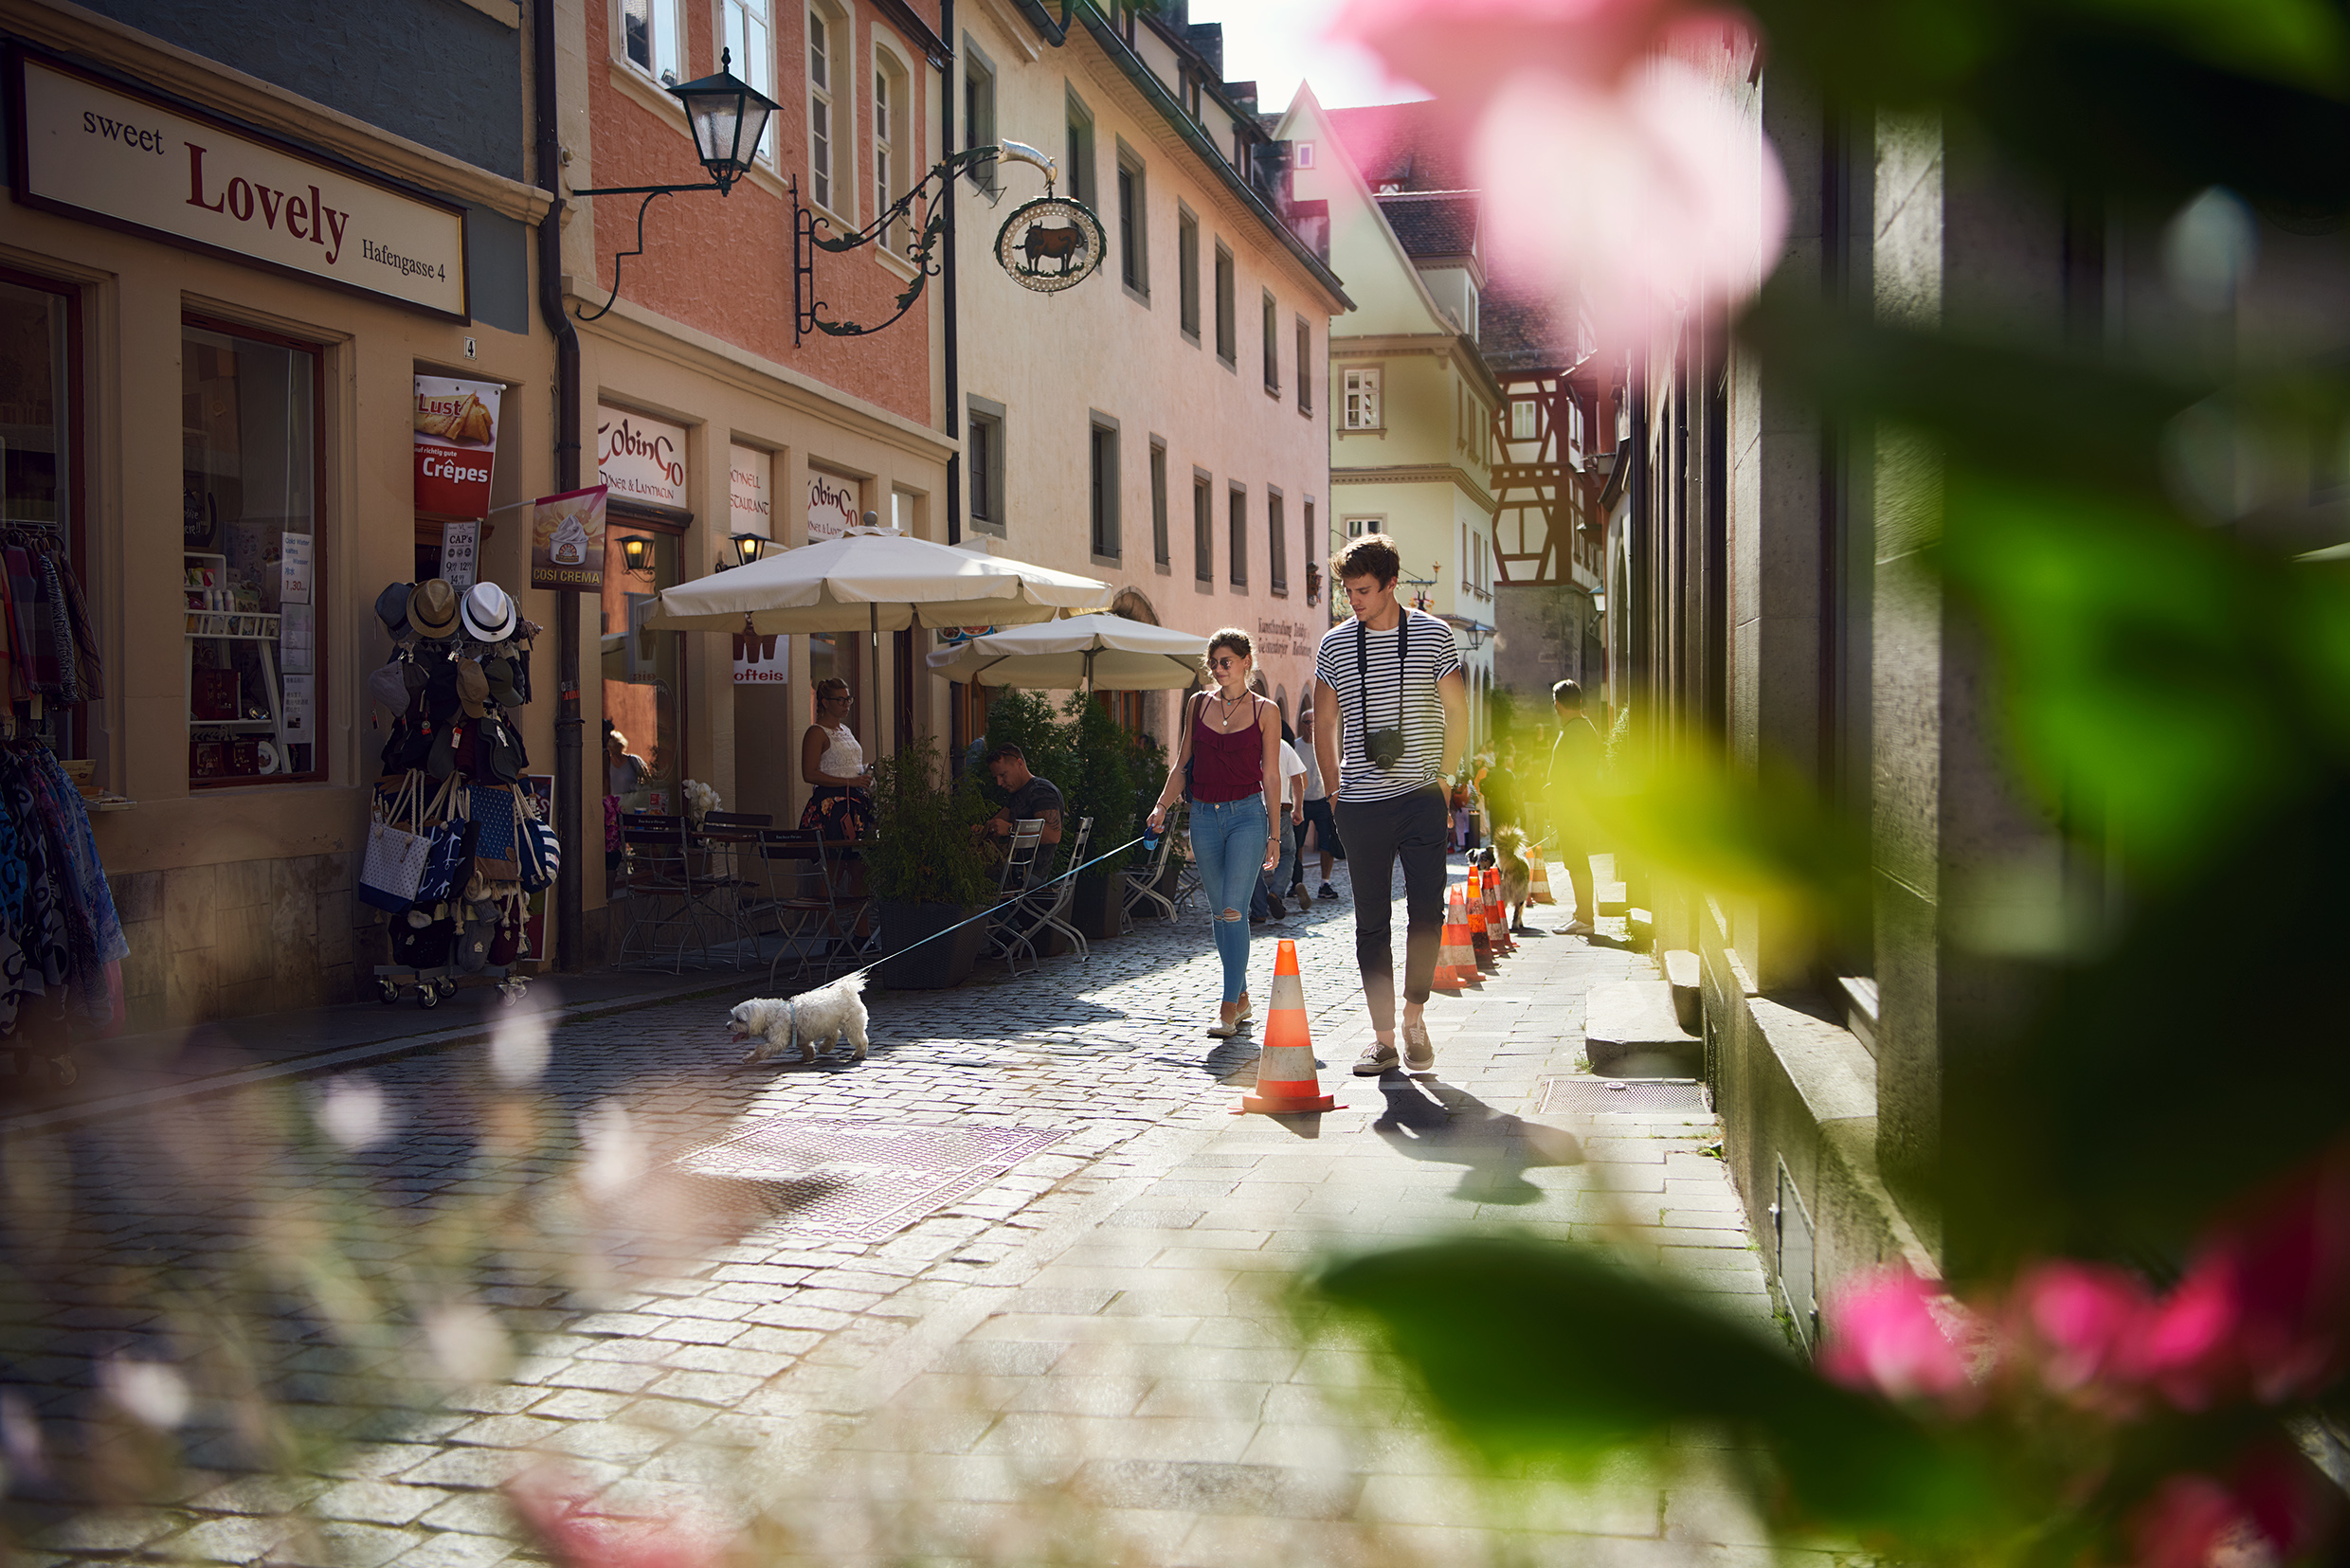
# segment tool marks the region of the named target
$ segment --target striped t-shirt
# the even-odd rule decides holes
[[[1335,794],[1341,802],[1363,802],[1399,797],[1435,783],[1443,769],[1444,716],[1437,682],[1460,668],[1451,626],[1433,615],[1404,606],[1404,622],[1385,631],[1363,631],[1360,621],[1348,619],[1324,635],[1317,649],[1316,675],[1338,694],[1341,715],[1341,775]],[[1406,745],[1402,760],[1383,772],[1371,763],[1365,750],[1366,733],[1398,726],[1399,699]],[[1357,636],[1364,638],[1368,691],[1358,674]],[[1398,636],[1408,623],[1405,658],[1398,660]]]

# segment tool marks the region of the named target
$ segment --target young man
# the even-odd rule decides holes
[[[1357,537],[1333,562],[1332,578],[1343,585],[1355,618],[1327,632],[1318,647],[1315,683],[1316,748],[1325,782],[1335,781],[1335,820],[1345,843],[1356,907],[1357,957],[1377,1041],[1353,1067],[1357,1075],[1377,1075],[1397,1066],[1390,881],[1398,861],[1403,866],[1407,921],[1401,1064],[1412,1072],[1432,1070],[1436,1055],[1422,1017],[1437,955],[1445,909],[1448,767],[1468,740],[1468,694],[1451,628],[1437,617],[1401,605],[1396,596],[1401,555],[1387,535]]]
[[[1331,881],[1334,858],[1343,860],[1346,856],[1332,813],[1315,743],[1315,714],[1311,707],[1302,712],[1298,725],[1301,756],[1308,769],[1303,818],[1315,836],[1322,877],[1318,898],[1334,902],[1339,896]],[[1299,870],[1302,877],[1304,856],[1301,840]]]
[[[1584,795],[1598,780],[1604,748],[1598,730],[1583,712],[1583,696],[1579,682],[1564,678],[1554,685],[1552,694],[1559,729],[1550,752],[1546,791],[1553,821],[1549,857],[1564,861],[1576,902],[1575,916],[1559,933],[1590,937],[1595,931],[1596,907],[1590,858],[1592,843]]]

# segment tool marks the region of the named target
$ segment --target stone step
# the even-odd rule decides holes
[[[1599,913],[1603,916],[1624,915],[1630,909],[1626,885],[1619,881],[1600,880],[1594,884],[1594,896]]]
[[[1683,1028],[1693,1033],[1699,1031],[1702,1015],[1702,971],[1699,954],[1686,949],[1672,949],[1663,955],[1664,977],[1672,987],[1675,1013]]]
[[[1667,980],[1601,982],[1594,985],[1588,995],[1585,1033],[1587,1056],[1594,1072],[1627,1077],[1697,1077],[1704,1072],[1702,1041],[1682,1027],[1674,1010],[1672,984]]]

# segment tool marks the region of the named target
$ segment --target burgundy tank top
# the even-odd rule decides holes
[[[1220,733],[1205,723],[1206,702],[1201,702],[1194,723],[1193,745],[1193,796],[1198,802],[1227,802],[1263,792],[1261,730],[1253,723],[1245,731]]]

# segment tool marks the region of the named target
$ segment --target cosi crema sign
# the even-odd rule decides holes
[[[204,117],[172,109],[28,54],[14,55],[16,111],[12,189],[19,203],[146,232],[184,245],[228,254],[460,320],[468,318],[463,209],[417,197]]]

